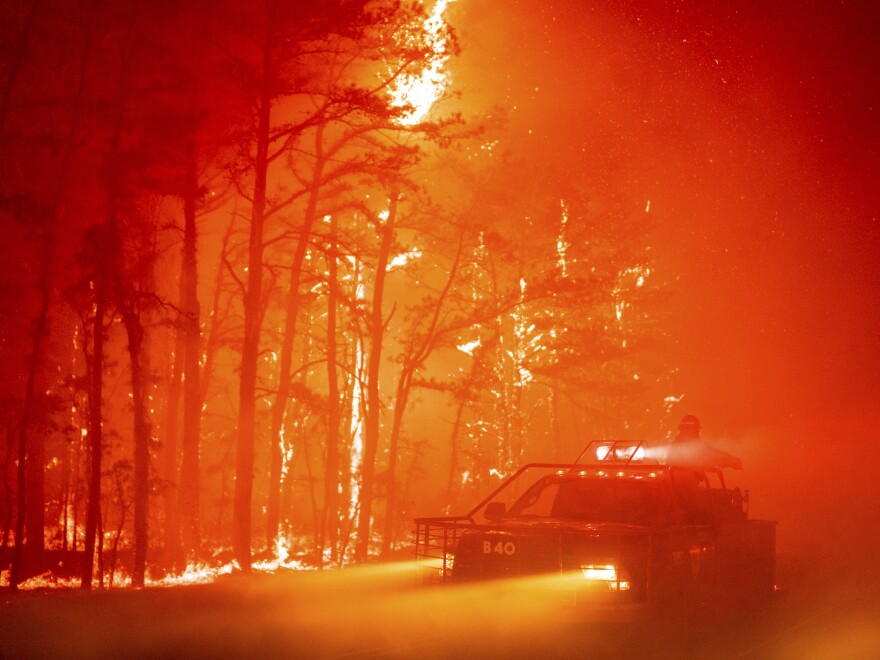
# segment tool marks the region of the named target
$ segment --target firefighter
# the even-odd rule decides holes
[[[701,439],[700,434],[701,426],[699,420],[693,415],[685,415],[679,424],[678,433],[667,451],[666,463],[670,466],[676,500],[687,520],[700,520],[696,516],[709,514],[712,505],[706,500],[704,490],[698,486],[706,480],[705,471],[714,468],[731,467],[737,469],[742,469],[742,463],[738,458],[711,446]]]
[[[742,469],[742,461],[737,457],[709,445],[700,438],[701,425],[696,416],[688,414],[684,416],[679,424],[677,434],[667,453],[667,464],[676,467],[686,468],[698,471],[702,471],[713,468],[727,468]]]

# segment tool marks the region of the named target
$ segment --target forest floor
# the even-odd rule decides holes
[[[130,658],[137,657],[298,657],[317,658],[420,657],[681,657],[682,649],[662,649],[639,629],[575,626],[563,622],[558,604],[536,597],[533,589],[496,583],[473,587],[415,588],[411,563],[400,563],[348,570],[225,577],[212,584],[158,588],[93,591],[61,590],[3,594],[0,598],[0,657]],[[876,580],[813,579],[802,575],[764,618],[713,629],[683,652],[693,658],[847,658],[880,657],[880,602]]]

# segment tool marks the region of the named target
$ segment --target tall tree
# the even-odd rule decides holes
[[[362,0],[337,0],[316,5],[285,4],[277,0],[267,0],[256,22],[249,21],[254,28],[251,38],[258,46],[258,54],[254,61],[243,65],[246,71],[255,71],[250,84],[256,92],[254,100],[254,119],[243,173],[251,181],[248,195],[251,205],[248,231],[247,278],[244,294],[244,332],[240,374],[233,531],[233,551],[242,570],[250,571],[256,400],[260,336],[264,307],[264,269],[265,227],[267,219],[302,196],[302,190],[269,201],[269,166],[288,154],[300,133],[324,119],[312,114],[301,120],[287,121],[273,115],[273,106],[306,92],[311,74],[304,62],[311,54],[307,45],[318,43],[331,34],[356,36],[371,19],[365,13],[366,2]]]
[[[251,566],[251,515],[253,484],[257,369],[260,329],[262,319],[264,227],[266,211],[267,178],[270,159],[269,150],[271,139],[271,108],[275,95],[275,50],[280,36],[277,31],[276,2],[269,2],[261,45],[262,55],[256,116],[254,177],[249,230],[247,266],[248,277],[244,298],[244,325],[239,392],[238,436],[236,450],[236,473],[233,518],[233,551],[241,569],[248,572]]]
[[[315,141],[311,145],[311,171],[303,177],[294,166],[294,174],[304,182],[306,200],[303,220],[298,232],[297,245],[291,262],[279,366],[278,387],[272,409],[269,482],[267,509],[267,541],[271,546],[278,531],[278,511],[283,427],[291,390],[292,359],[301,299],[300,289],[305,259],[317,219],[322,192],[332,199],[324,203],[346,208],[352,201],[339,200],[340,192],[353,187],[353,179],[399,167],[407,154],[393,144],[379,138],[383,133],[396,132],[393,120],[398,113],[389,103],[385,90],[390,79],[398,74],[395,70],[369,88],[357,88],[346,76],[352,73],[332,62],[328,67],[328,88],[320,95],[314,93],[310,96],[317,109],[311,114]],[[332,60],[344,59],[348,67],[352,67],[352,57],[359,61],[377,57],[375,47],[358,47],[350,58],[342,58],[343,50],[333,53]],[[413,64],[413,60],[406,60],[406,67]]]
[[[366,406],[363,463],[361,467],[360,509],[357,530],[358,534],[355,555],[356,561],[362,562],[367,559],[371,535],[373,494],[375,483],[375,467],[379,444],[381,401],[379,381],[385,326],[383,303],[386,276],[397,219],[400,197],[399,189],[393,185],[389,198],[389,207],[383,218],[378,219],[376,228],[380,238],[369,321],[369,350],[366,379]]]
[[[182,461],[180,475],[180,515],[182,520],[184,550],[190,554],[196,552],[200,546],[199,515],[200,466],[199,453],[202,401],[200,380],[201,336],[200,321],[201,315],[198,294],[197,243],[198,237],[196,221],[196,214],[200,193],[198,178],[195,136],[186,148],[184,200],[184,236],[182,252],[181,281],[181,315],[183,342],[183,434]]]
[[[48,192],[48,202],[40,217],[28,219],[32,226],[39,230],[42,252],[39,268],[38,293],[40,302],[36,318],[28,364],[22,415],[19,427],[19,459],[18,464],[19,518],[26,521],[28,548],[36,554],[37,563],[41,563],[44,544],[44,514],[45,500],[44,485],[45,443],[43,433],[30,433],[38,379],[48,330],[50,307],[56,282],[54,269],[56,237],[72,163],[80,130],[82,106],[91,51],[91,24],[92,6],[88,5],[82,17],[82,45],[76,75],[75,91],[67,103],[61,104],[67,114],[66,129],[61,142],[61,157],[53,184]],[[0,128],[1,134],[9,99],[9,93],[20,68],[34,20],[38,2],[33,2],[30,7],[21,39],[20,50],[9,74]],[[16,534],[16,549],[14,554],[11,584],[16,587],[19,579],[24,537],[23,530]]]
[[[84,559],[81,576],[81,585],[84,590],[90,590],[92,585],[96,539],[100,523],[102,459],[103,447],[103,386],[105,355],[105,318],[107,314],[108,300],[107,290],[110,278],[104,258],[111,245],[106,226],[98,224],[85,234],[82,259],[87,275],[86,288],[91,291],[91,297],[86,299],[93,305],[91,328],[92,347],[88,371],[89,392],[88,399],[89,411],[88,420],[89,460],[87,509],[84,542]]]
[[[306,207],[297,245],[291,264],[285,314],[285,326],[281,344],[278,385],[273,405],[270,432],[270,454],[266,528],[267,546],[272,547],[278,534],[283,443],[286,411],[291,392],[291,379],[293,351],[298,316],[300,311],[300,280],[316,216],[324,169],[327,163],[324,153],[324,122],[319,117],[314,138],[315,164],[308,192]]]
[[[437,295],[421,301],[413,310],[414,328],[407,333],[398,376],[393,407],[392,423],[390,428],[385,511],[381,551],[382,558],[390,559],[395,523],[398,517],[397,486],[396,472],[403,421],[416,376],[438,344],[444,332],[441,321],[445,306],[459,275],[459,268],[465,244],[465,229],[459,225],[457,247],[449,267],[445,283]]]
[[[339,518],[339,442],[341,422],[341,403],[339,399],[338,373],[337,362],[338,357],[337,342],[337,310],[339,302],[337,223],[335,216],[331,215],[330,220],[327,260],[328,264],[327,327],[327,349],[328,409],[325,472],[324,505],[318,549],[319,555],[318,560],[323,563],[323,553],[326,540],[331,552],[331,560],[336,560]]]

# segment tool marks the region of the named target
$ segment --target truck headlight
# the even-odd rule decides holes
[[[625,591],[630,589],[630,574],[626,571],[618,571],[614,565],[607,564],[605,565],[592,564],[588,565],[580,565],[584,580],[597,584],[603,584],[608,590],[615,591]]]

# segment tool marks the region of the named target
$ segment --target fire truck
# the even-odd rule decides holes
[[[748,494],[726,486],[722,470],[682,468],[665,464],[663,449],[638,442],[592,442],[573,464],[531,463],[520,468],[466,515],[415,519],[415,551],[420,581],[459,585],[497,579],[545,576],[557,602],[597,622],[659,622],[664,628],[676,629],[707,616],[724,616],[734,611],[758,611],[770,604],[774,590],[775,556],[775,522],[748,517]]]

